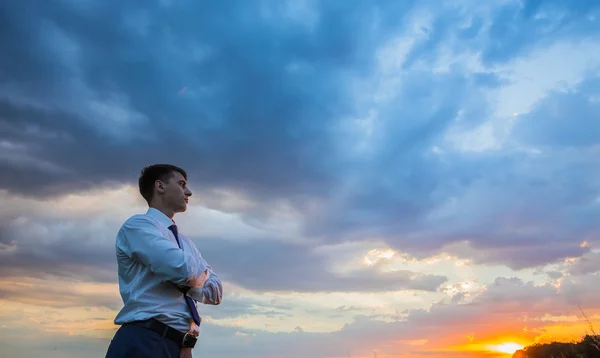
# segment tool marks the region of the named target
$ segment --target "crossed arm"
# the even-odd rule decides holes
[[[192,288],[186,294],[195,300],[204,304],[217,305],[221,303],[223,291],[222,284],[220,280],[216,274],[212,270],[209,265],[209,277],[204,284],[202,288]]]
[[[219,305],[222,299],[223,290],[221,281],[210,265],[207,266],[208,272],[208,276],[202,287],[196,287],[187,291],[187,295],[195,300],[204,304]],[[194,253],[202,260],[204,260],[202,256],[195,246],[193,244],[189,245]],[[190,240],[184,235],[180,234],[180,239],[188,241]]]
[[[151,271],[166,281],[170,281],[179,286],[189,288],[187,295],[202,303],[216,305],[220,304],[222,297],[222,285],[220,280],[206,261],[195,248],[191,252],[182,250],[174,243],[162,235],[155,225],[150,221],[142,217],[133,217],[122,226],[123,249],[129,256],[149,267]]]

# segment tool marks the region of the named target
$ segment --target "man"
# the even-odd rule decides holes
[[[187,185],[187,175],[184,170],[172,165],[157,164],[144,168],[139,179],[139,190],[149,207],[146,213],[132,216],[121,227],[116,238],[116,251],[120,293],[125,305],[115,318],[114,323],[121,326],[110,343],[106,358],[146,358],[150,357],[165,358],[191,357],[191,351],[197,340],[201,320],[197,312],[197,301],[207,304],[219,305],[222,298],[222,283],[201,255],[192,241],[180,233],[173,219],[176,213],[186,211],[189,198],[192,194]]]

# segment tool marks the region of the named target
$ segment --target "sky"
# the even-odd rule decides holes
[[[139,171],[148,164],[169,163],[185,168],[193,194],[187,212],[176,215],[179,230],[191,238],[225,284],[222,305],[200,307],[203,323],[195,356],[216,358],[477,357],[501,358],[518,347],[538,342],[577,340],[600,324],[600,5],[595,0],[473,0],[335,1],[286,0],[228,1],[156,0],[142,1],[39,0],[21,1],[0,1],[0,352],[1,357],[103,357],[116,328],[112,320],[122,306],[116,277],[115,236],[123,220],[148,208],[136,189]]]

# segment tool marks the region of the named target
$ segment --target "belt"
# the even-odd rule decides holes
[[[179,345],[183,348],[194,348],[198,338],[192,335],[187,332],[185,333],[175,329],[155,319],[148,319],[141,321],[135,321],[127,323],[128,324],[139,326],[149,329],[173,341]]]

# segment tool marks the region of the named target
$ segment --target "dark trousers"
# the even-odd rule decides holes
[[[134,325],[129,324],[120,327],[111,342],[107,351],[106,358],[178,358],[180,353],[180,346],[173,341],[149,329]]]

